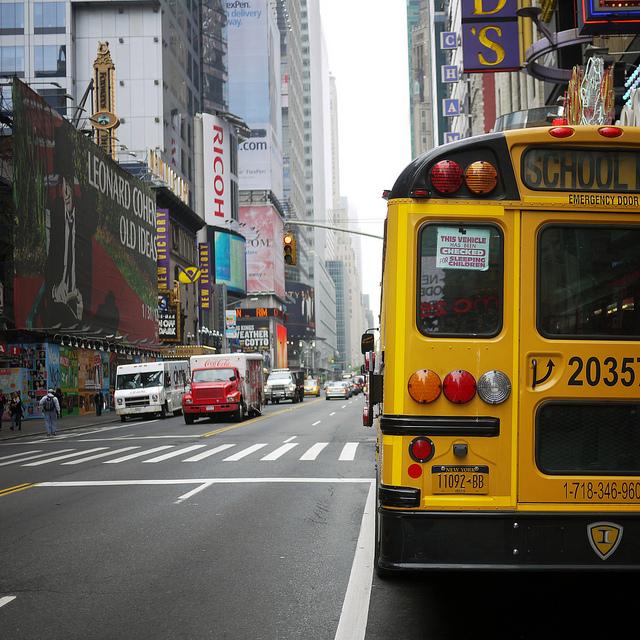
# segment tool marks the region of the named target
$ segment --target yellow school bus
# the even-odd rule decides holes
[[[364,422],[377,428],[376,569],[381,576],[405,570],[506,569],[640,570],[640,127],[558,125],[489,134],[438,147],[410,163],[387,194],[380,329],[377,351],[372,353],[373,334],[365,334],[362,345],[369,376]]]

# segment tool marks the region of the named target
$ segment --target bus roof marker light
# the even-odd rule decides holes
[[[491,163],[484,161],[477,161],[470,164],[465,171],[465,181],[468,188],[472,193],[480,195],[491,193],[497,184],[497,170]]]
[[[427,404],[436,400],[441,395],[442,384],[438,375],[433,371],[426,369],[415,371],[410,377],[408,383],[408,390],[410,397],[418,403]]]
[[[455,404],[464,404],[472,400],[476,392],[476,381],[472,374],[464,370],[454,370],[446,375],[443,382],[443,391],[446,398],[451,402]]]
[[[446,195],[455,193],[459,190],[463,183],[463,170],[457,162],[449,160],[443,160],[436,163],[430,170],[431,184],[440,194]]]
[[[623,131],[621,128],[612,126],[599,127],[598,132],[601,136],[611,138],[618,137],[622,135]]]
[[[574,134],[574,128],[567,126],[557,126],[549,129],[549,134],[554,137],[559,138],[568,138]]]
[[[496,370],[492,370],[484,373],[479,379],[477,386],[477,391],[480,398],[488,404],[494,405],[503,403],[509,398],[511,391],[511,384],[507,375],[501,371]]]

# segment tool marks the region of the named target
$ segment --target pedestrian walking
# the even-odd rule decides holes
[[[47,437],[54,436],[56,435],[56,431],[57,419],[60,414],[60,405],[53,389],[49,389],[46,395],[41,398],[39,405],[44,417]]]
[[[7,399],[2,390],[0,388],[0,429],[1,431],[2,423],[2,418],[5,410],[5,406],[7,402]]]
[[[10,428],[13,432],[13,430],[21,431],[21,425],[24,412],[24,407],[21,398],[20,391],[15,391],[12,395],[9,407],[9,411],[11,418],[12,424]]]
[[[102,391],[98,390],[94,397],[95,406],[96,410],[96,415],[99,416],[101,415],[104,401],[104,397]]]
[[[59,414],[61,417],[61,413],[63,405],[63,393],[60,387],[56,388],[56,389],[54,394],[58,400],[58,401],[60,408],[60,414]]]

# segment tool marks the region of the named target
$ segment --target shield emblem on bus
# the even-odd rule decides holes
[[[621,541],[623,532],[623,527],[614,523],[602,521],[589,524],[587,527],[587,535],[592,548],[601,559],[605,560],[613,554]]]

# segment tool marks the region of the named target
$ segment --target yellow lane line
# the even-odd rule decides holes
[[[290,412],[303,406],[299,404],[284,408],[269,414],[256,417],[237,424],[231,425],[202,434],[200,437],[205,438],[231,430],[254,424],[256,422],[279,415],[286,412]],[[310,402],[317,402],[321,398],[317,398]]]
[[[36,483],[22,483],[24,484],[17,485],[0,490],[0,497],[21,491],[22,491],[36,485]]]

